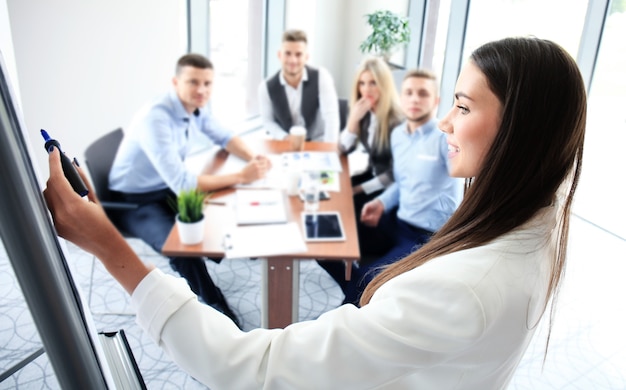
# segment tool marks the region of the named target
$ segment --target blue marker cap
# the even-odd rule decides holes
[[[52,139],[50,137],[49,134],[45,131],[47,130],[41,129],[41,134],[46,142]]]

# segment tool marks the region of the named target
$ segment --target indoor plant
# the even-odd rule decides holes
[[[382,56],[388,63],[391,54],[401,46],[408,44],[410,37],[410,29],[408,23],[408,18],[397,15],[388,10],[379,10],[370,14],[366,14],[367,22],[371,26],[372,30],[371,34],[361,43],[360,47],[361,53],[371,53]]]
[[[196,244],[202,241],[204,230],[204,216],[203,211],[205,199],[210,195],[192,188],[191,190],[184,190],[180,191],[175,202],[177,212],[176,219],[181,243],[186,244]]]

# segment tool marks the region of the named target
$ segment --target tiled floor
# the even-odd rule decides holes
[[[626,389],[626,316],[624,312],[626,293],[626,285],[622,280],[626,272],[626,242],[577,218],[573,218],[569,262],[565,281],[562,288],[552,332],[549,352],[544,365],[545,323],[540,324],[540,329],[523,359],[509,389]],[[95,322],[100,331],[124,329],[145,381],[149,389],[200,389],[204,387],[176,367],[135,325],[126,294],[112,280],[100,265],[75,247],[68,246],[68,263],[89,304]],[[3,248],[0,249],[0,375],[40,348],[38,336]],[[236,260],[219,263],[206,262],[209,270],[242,320],[245,329],[252,329],[260,325],[259,261]],[[301,269],[300,319],[312,319],[341,303],[341,293],[332,280],[313,262],[303,262]],[[42,354],[31,363],[0,383],[0,389],[59,389],[46,355]],[[137,240],[129,240],[143,259],[154,263],[167,272],[171,272],[165,259]]]

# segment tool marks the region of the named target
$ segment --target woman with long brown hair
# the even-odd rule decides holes
[[[453,216],[421,249],[383,270],[367,287],[361,299],[362,306],[344,305],[312,321],[293,324],[284,329],[259,329],[244,333],[223,315],[198,301],[185,284],[142,263],[95,203],[82,201],[64,178],[56,150],[50,156],[50,177],[45,195],[59,233],[98,257],[131,295],[139,323],[183,369],[213,389],[250,388],[287,389],[416,389],[505,389],[547,308],[554,299],[564,270],[570,211],[581,168],[586,116],[586,92],[576,61],[559,46],[549,41],[533,38],[510,38],[486,44],[474,51],[457,80],[454,105],[439,126],[447,134],[452,175],[469,178],[465,198]]]

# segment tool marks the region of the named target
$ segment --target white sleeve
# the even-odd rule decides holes
[[[273,110],[267,87],[267,83],[264,79],[260,84],[258,90],[258,98],[260,115],[263,127],[271,139],[275,139],[282,140],[289,134],[281,128],[275,121],[273,117]]]
[[[357,140],[357,135],[351,132],[346,128],[340,134],[340,147],[343,152],[350,150],[356,144]]]
[[[151,278],[145,286],[139,285],[132,297],[133,303],[137,304],[137,321],[183,370],[211,388],[242,389],[262,388],[271,389],[353,389],[378,388],[447,359],[471,345],[484,331],[484,313],[480,304],[466,285],[452,281],[445,277],[434,280],[409,278],[406,282],[389,283],[371,303],[360,309],[352,305],[345,305],[324,314],[316,320],[292,324],[284,329],[256,329],[243,333],[228,318],[212,308],[197,301],[183,281],[155,270],[146,279]],[[450,300],[455,302],[454,311],[450,310]]]
[[[319,95],[320,113],[324,123],[324,141],[334,143],[338,142],[339,134],[339,127],[340,123],[339,118],[339,112],[338,99],[334,84],[332,77],[328,71],[322,68],[319,68]]]
[[[362,189],[366,194],[370,194],[376,191],[384,188],[384,186],[378,176],[360,184]]]

